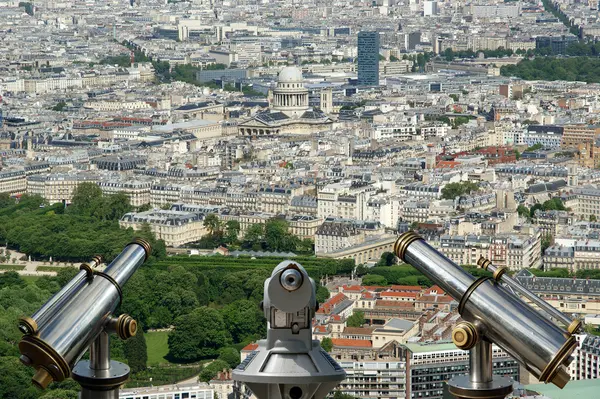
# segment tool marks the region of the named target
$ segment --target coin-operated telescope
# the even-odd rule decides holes
[[[125,313],[117,317],[112,314],[122,300],[122,287],[151,253],[150,243],[137,239],[131,243],[102,271],[94,269],[101,262],[97,256],[92,262],[80,265],[80,272],[32,316],[20,318],[19,329],[25,334],[19,344],[21,362],[37,370],[31,381],[37,386],[44,389],[53,381],[61,381],[71,376],[82,386],[80,399],[111,399],[118,398],[118,389],[129,377],[129,367],[122,363],[110,360],[109,333],[115,333],[122,339],[130,338],[137,332],[137,322]],[[91,359],[79,361],[89,347]]]
[[[292,261],[285,261],[276,266],[264,285],[264,300],[261,307],[267,320],[267,338],[258,342],[258,348],[247,356],[243,362],[232,372],[232,379],[246,384],[259,399],[323,399],[346,375],[344,371],[327,352],[322,349],[318,341],[312,339],[312,320],[318,308],[315,283],[302,266]]]
[[[567,369],[572,360],[571,355],[576,346],[576,339],[571,333],[556,325],[550,320],[498,283],[504,272],[494,272],[494,277],[475,278],[428,244],[419,236],[413,232],[407,232],[399,237],[394,246],[394,252],[401,259],[419,270],[459,302],[458,310],[464,321],[455,326],[452,335],[454,343],[461,349],[470,350],[470,374],[456,377],[447,382],[449,393],[459,398],[483,398],[500,399],[512,392],[512,379],[492,375],[492,343],[496,344],[514,358],[537,378],[546,383],[551,382],[562,389],[570,379]]]

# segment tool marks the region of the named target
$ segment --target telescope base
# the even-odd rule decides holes
[[[472,383],[469,375],[462,375],[453,378],[448,381],[448,392],[458,399],[503,399],[513,391],[513,381],[507,377],[494,376],[492,381],[488,383]]]
[[[82,389],[79,398],[82,399],[119,399],[119,387],[126,382],[129,377],[130,369],[126,364],[111,360],[109,369],[99,370],[90,369],[90,360],[82,360],[76,364],[72,371],[72,378],[81,385]]]

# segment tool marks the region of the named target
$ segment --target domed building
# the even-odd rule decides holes
[[[245,136],[269,136],[285,134],[309,134],[329,129],[333,122],[331,118],[321,111],[309,107],[309,97],[308,90],[304,86],[302,71],[295,67],[285,67],[279,73],[276,87],[273,91],[271,109],[257,113],[252,119],[242,122],[238,126],[239,134]]]

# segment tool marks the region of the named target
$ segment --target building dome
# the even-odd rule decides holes
[[[302,71],[295,67],[291,66],[290,67],[286,67],[281,70],[278,76],[278,83],[303,83]]]

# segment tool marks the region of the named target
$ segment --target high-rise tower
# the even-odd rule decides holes
[[[361,85],[374,86],[379,85],[379,48],[380,44],[379,39],[379,33],[374,31],[362,31],[358,33],[358,84]]]

